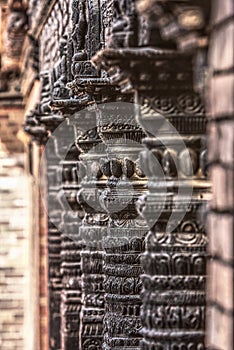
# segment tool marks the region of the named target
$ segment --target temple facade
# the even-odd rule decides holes
[[[8,119],[16,142],[24,146],[27,157],[27,169],[33,181],[33,218],[31,228],[35,257],[32,266],[34,296],[33,345],[29,350],[233,350],[233,269],[234,157],[234,72],[234,0],[42,0],[10,0],[0,2],[3,27],[1,44],[0,89],[0,119]],[[6,138],[9,149],[13,144]],[[6,134],[0,129],[0,138]]]

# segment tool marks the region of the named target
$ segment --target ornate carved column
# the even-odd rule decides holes
[[[110,72],[112,81],[118,85],[123,93],[130,90],[136,91],[136,101],[139,105],[139,111],[135,115],[148,136],[144,142],[149,151],[142,152],[141,161],[142,169],[149,178],[149,192],[139,203],[139,211],[148,222],[150,230],[146,240],[146,251],[142,257],[142,265],[144,272],[142,279],[144,286],[142,297],[143,304],[142,313],[143,334],[144,338],[141,344],[142,349],[172,349],[176,348],[197,349],[204,348],[206,258],[206,245],[207,241],[203,223],[199,217],[199,213],[209,196],[209,184],[206,178],[206,158],[205,131],[206,123],[202,97],[194,91],[194,86],[201,93],[204,88],[204,77],[206,41],[203,37],[206,12],[200,7],[196,7],[192,2],[184,6],[172,1],[169,5],[159,1],[153,9],[152,16],[139,19],[140,31],[139,45],[151,45],[160,47],[108,48],[100,52],[93,59],[94,63]],[[181,53],[175,47],[189,52]],[[193,85],[193,75],[195,71],[195,85]],[[188,36],[193,29],[195,34]],[[113,324],[108,330],[113,331]]]
[[[154,87],[147,89],[147,83],[138,86],[138,102],[142,106],[139,119],[148,135],[144,142],[148,150],[142,154],[142,161],[149,177],[149,192],[146,199],[139,206],[142,215],[147,219],[150,229],[146,243],[147,247],[142,259],[144,273],[142,277],[144,287],[142,296],[143,302],[142,316],[144,340],[142,342],[142,349],[153,349],[157,347],[161,349],[204,349],[205,319],[205,298],[207,249],[207,240],[204,225],[201,218],[201,208],[208,202],[210,188],[206,171],[206,147],[205,134],[206,124],[203,96],[195,93],[194,87],[203,94],[204,88],[204,66],[205,40],[200,36],[203,32],[205,14],[201,7],[193,7],[191,2],[185,6],[174,3],[163,4],[159,2],[155,6],[154,13],[161,38],[167,43],[175,41],[179,49],[188,50],[189,54],[176,52],[170,56],[164,49],[156,54],[154,63],[148,71],[158,79]]]
[[[52,86],[50,84],[50,75],[47,70],[41,74],[41,89],[40,100],[35,109],[27,117],[24,129],[28,134],[32,136],[33,140],[44,146],[44,154],[46,166],[46,186],[47,184],[46,198],[44,198],[44,205],[46,205],[48,221],[47,224],[48,234],[47,238],[48,242],[48,273],[49,313],[49,342],[51,349],[56,349],[60,348],[60,332],[58,332],[61,323],[60,308],[62,285],[60,266],[61,264],[61,234],[60,230],[61,226],[61,208],[57,196],[61,186],[60,179],[58,175],[58,167],[60,162],[63,157],[60,153],[63,146],[62,134],[51,137],[51,135],[64,120],[64,116],[52,113],[49,106],[51,95]],[[39,176],[43,177],[44,173],[40,172]]]
[[[67,349],[73,346],[78,346],[79,340],[79,314],[81,306],[80,263],[80,252],[81,248],[79,236],[79,226],[82,216],[82,211],[76,200],[76,194],[79,188],[76,164],[79,154],[73,142],[75,138],[75,133],[74,126],[69,124],[69,120],[65,119],[63,123],[55,130],[46,146],[47,147],[50,142],[55,144],[56,153],[58,157],[54,175],[55,175],[58,186],[53,204],[54,208],[58,204],[60,217],[56,226],[60,231],[60,249],[59,253],[60,263],[59,267],[61,279],[62,289],[60,292],[59,305],[59,312],[61,319],[60,332],[56,331],[61,334],[61,349]]]
[[[204,110],[200,97],[193,93],[192,89],[183,89],[175,80],[169,84],[173,89],[167,89],[162,95],[162,89],[153,100],[145,98],[144,93],[138,96],[143,97],[140,120],[148,135],[144,142],[148,150],[142,154],[142,166],[149,178],[148,186],[149,192],[146,198],[139,203],[139,209],[142,215],[146,218],[150,228],[146,241],[146,251],[142,257],[142,262],[144,273],[142,277],[144,289],[142,295],[143,305],[142,312],[143,334],[142,349],[153,349],[157,347],[164,349],[185,348],[204,349],[206,263],[207,257],[206,251],[207,241],[205,229],[200,217],[202,207],[207,201],[209,197],[209,184],[206,178],[205,159],[206,152],[204,138],[206,124]],[[173,64],[173,68],[179,73],[176,66],[176,57],[173,61],[169,60],[169,66]]]
[[[85,169],[85,176],[81,182],[81,189],[78,195],[78,200],[85,212],[85,214],[80,231],[83,247],[81,254],[82,278],[82,303],[80,333],[81,335],[80,344],[80,349],[89,349],[93,347],[98,350],[102,350],[103,334],[104,300],[103,279],[103,256],[102,239],[106,232],[106,228],[108,221],[108,217],[99,204],[99,197],[105,187],[106,181],[100,168],[99,162],[100,158],[106,149],[98,136],[96,124],[96,111],[84,110],[80,115],[84,132],[79,134],[77,140],[77,146],[83,152],[80,156],[80,166]]]
[[[91,1],[83,0],[81,1],[73,1],[73,27],[71,37],[73,52],[71,70],[73,81],[67,84],[70,90],[70,95],[73,96],[74,103],[80,103],[80,108],[85,108],[84,110],[73,114],[71,118],[77,129],[77,137],[76,144],[81,153],[78,162],[78,167],[81,172],[85,171],[85,176],[81,182],[81,189],[78,194],[78,200],[84,211],[84,218],[81,226],[79,230],[82,244],[81,259],[81,265],[82,275],[81,279],[82,293],[82,305],[80,317],[80,333],[79,348],[84,350],[93,348],[101,350],[103,339],[104,294],[103,285],[103,261],[102,238],[106,230],[108,218],[104,211],[98,203],[99,192],[105,187],[105,179],[98,163],[102,153],[104,152],[104,146],[99,137],[97,132],[96,121],[96,111],[89,108],[91,104],[101,102],[101,96],[103,92],[108,84],[108,80],[104,72],[98,72],[91,63],[90,59],[100,48],[103,45],[101,32],[102,28],[101,5],[99,1]]]
[[[100,162],[102,171],[107,179],[107,186],[100,199],[100,203],[109,215],[108,229],[103,241],[104,246],[105,300],[104,339],[103,349],[139,349],[141,336],[140,308],[141,304],[140,293],[142,284],[140,278],[142,271],[140,263],[140,255],[144,250],[144,240],[147,229],[144,220],[140,218],[136,210],[136,201],[145,190],[146,179],[139,166],[138,159],[139,152],[142,148],[141,141],[144,134],[142,130],[135,121],[135,110],[133,102],[133,92],[125,78],[124,72],[119,71],[117,65],[108,65],[108,58],[106,61],[105,52],[109,52],[110,46],[115,53],[119,47],[133,46],[137,44],[137,19],[134,1],[124,2],[112,1],[108,8],[113,14],[108,28],[104,30],[106,39],[106,49],[98,52],[92,62],[100,69],[105,69],[108,73],[111,85],[113,91],[103,95],[103,102],[111,102],[99,107],[98,120],[98,132],[106,147],[106,154]],[[124,81],[121,90],[127,94],[121,94],[118,84],[120,80]]]
[[[144,249],[144,242],[146,231],[145,222],[139,216],[136,210],[136,201],[145,190],[146,180],[138,165],[138,155],[142,147],[140,142],[143,135],[141,128],[136,123],[134,117],[134,105],[123,101],[116,103],[109,103],[99,106],[98,132],[107,147],[106,154],[101,160],[101,169],[107,180],[107,186],[101,195],[100,202],[110,217],[106,235],[103,239],[104,249],[104,267],[105,279],[104,283],[105,295],[104,342],[103,349],[138,349],[141,337],[140,332],[141,328],[140,313],[141,302],[140,298],[141,284],[140,275],[142,271],[140,260],[140,255]]]
[[[57,175],[57,169],[60,159],[56,151],[56,147],[53,140],[49,140],[49,144],[46,145],[45,152],[47,167],[47,204],[48,226],[48,275],[49,305],[49,345],[51,349],[59,349],[61,345],[61,340],[60,329],[61,321],[60,308],[62,287],[61,264],[61,234],[60,230],[61,220],[61,208],[57,198],[57,194],[60,189],[60,184]]]

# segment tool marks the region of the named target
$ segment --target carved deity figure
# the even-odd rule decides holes
[[[113,47],[122,47],[135,46],[136,44],[135,38],[137,33],[136,27],[136,17],[135,2],[127,0],[114,0],[113,7],[113,20],[111,28],[111,33],[108,46]]]
[[[75,56],[74,54],[74,60],[78,61],[79,60],[83,60],[87,59],[87,55],[85,51],[86,33],[87,35],[88,26],[86,18],[86,1],[84,0],[74,0],[72,5],[73,9],[73,13],[72,20],[74,23],[74,29],[72,33],[72,38]]]

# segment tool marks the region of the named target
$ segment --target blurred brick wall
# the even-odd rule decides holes
[[[0,210],[1,214],[0,219],[0,350],[19,350],[34,349],[29,345],[32,344],[33,332],[30,322],[30,290],[29,285],[30,281],[29,266],[30,260],[29,231],[29,211],[30,189],[30,182],[22,167],[22,155],[10,156],[4,149],[0,142]]]
[[[48,326],[49,322],[48,315],[48,302],[49,298],[48,293],[48,246],[47,242],[48,236],[47,220],[46,201],[45,203],[47,190],[46,185],[46,165],[42,158],[43,150],[42,148],[38,148],[38,161],[40,162],[38,165],[38,172],[36,176],[36,181],[38,182],[37,189],[39,191],[38,195],[39,211],[39,291],[40,295],[39,300],[39,313],[40,317],[39,321],[40,327],[40,350],[47,350],[49,346],[49,337]]]
[[[210,113],[209,118],[208,132],[209,152],[209,166],[213,189],[213,198],[211,202],[211,209],[208,217],[209,243],[209,248],[211,256],[208,272],[209,276],[208,291],[207,338],[207,344],[210,349],[233,350],[233,248],[234,214],[234,0],[212,0],[211,30],[210,47],[210,84],[208,92],[208,105]]]

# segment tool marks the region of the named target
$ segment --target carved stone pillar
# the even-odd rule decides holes
[[[93,59],[95,65],[106,69],[112,74],[111,81],[118,85],[123,93],[136,90],[136,101],[139,106],[139,112],[134,114],[149,137],[144,142],[149,150],[142,154],[142,169],[149,178],[149,193],[139,201],[139,211],[147,221],[150,228],[146,241],[146,251],[142,257],[142,267],[144,271],[142,278],[144,286],[142,297],[143,304],[142,313],[142,334],[145,338],[141,343],[142,349],[173,349],[177,348],[194,349],[204,348],[205,301],[206,261],[206,234],[199,215],[202,206],[206,203],[209,196],[209,184],[206,178],[205,114],[202,99],[193,89],[193,75],[195,71],[196,89],[201,92],[204,84],[197,76],[204,78],[203,61],[198,59],[193,67],[193,58],[200,55],[188,53],[182,54],[175,50],[177,45],[182,48],[205,51],[205,40],[199,36],[202,32],[204,26],[202,9],[196,7],[195,16],[201,21],[194,45],[185,41],[193,24],[197,30],[198,23],[191,23],[191,8],[182,7],[181,12],[182,30],[178,24],[178,8],[174,2],[170,2],[171,8],[159,0],[159,5],[154,7],[154,17],[144,19],[140,25],[144,25],[139,42],[146,44],[151,43],[162,48],[147,47],[123,48],[107,48],[96,55]],[[113,332],[113,324],[108,327]],[[183,25],[189,27],[184,30]]]
[[[61,306],[60,310],[61,314],[61,348],[65,350],[67,349],[79,347],[79,330],[80,320],[81,298],[81,262],[80,253],[82,248],[79,230],[83,214],[82,208],[78,205],[76,197],[81,185],[78,183],[77,164],[79,153],[74,143],[70,148],[64,160],[60,162],[60,170],[62,173],[62,187],[59,193],[59,198],[63,208],[61,227],[61,272],[63,289],[61,295]]]
[[[57,168],[60,160],[56,153],[54,142],[49,140],[50,145],[45,147],[47,167],[47,193],[48,237],[48,274],[49,280],[48,284],[49,296],[49,345],[51,349],[55,349],[60,348],[61,341],[60,334],[60,326],[61,322],[60,309],[62,285],[62,278],[60,269],[61,265],[61,233],[59,229],[61,221],[61,209],[57,198],[57,194],[60,189],[60,185],[57,179]]]
[[[155,77],[154,84],[149,89],[149,81],[146,76],[137,87],[138,92],[137,101],[141,106],[139,120],[148,135],[144,142],[148,150],[142,154],[142,165],[149,178],[149,191],[145,200],[139,203],[139,210],[147,220],[150,230],[146,242],[146,251],[142,258],[144,273],[142,277],[144,287],[142,295],[143,305],[142,311],[143,333],[142,349],[205,349],[204,337],[205,331],[205,294],[206,286],[207,238],[200,212],[209,199],[210,185],[207,180],[206,161],[206,142],[205,138],[206,122],[204,107],[204,85],[206,69],[206,41],[205,26],[210,2],[205,4],[191,1],[184,5],[177,2],[168,1],[164,3],[154,0],[154,6],[148,9],[148,23],[157,30],[162,41],[170,48],[177,47],[178,51],[171,55],[164,50],[156,54],[153,66],[149,62],[148,69],[142,66],[141,75],[145,73]]]
[[[100,206],[98,201],[99,193],[105,186],[105,176],[103,176],[98,163],[101,155],[104,150],[104,146],[98,136],[96,124],[96,111],[90,109],[90,105],[98,102],[108,82],[105,72],[98,72],[91,63],[90,59],[100,48],[104,44],[101,32],[102,28],[101,4],[98,0],[91,1],[83,0],[81,1],[73,1],[72,7],[73,11],[72,19],[73,23],[71,38],[73,50],[71,72],[74,80],[66,85],[70,88],[70,93],[74,98],[74,103],[79,103],[85,110],[74,114],[71,117],[76,125],[78,137],[76,142],[78,149],[82,152],[78,161],[78,167],[81,172],[85,171],[85,176],[81,182],[81,189],[78,194],[78,200],[84,211],[84,218],[81,226],[79,230],[82,244],[81,259],[81,265],[82,275],[81,279],[82,293],[82,305],[80,317],[80,332],[79,349],[102,349],[103,335],[104,300],[103,279],[103,259],[102,238],[106,231],[108,217],[104,211]]]
[[[104,300],[103,277],[103,253],[102,240],[106,233],[106,229],[108,222],[108,217],[102,208],[99,203],[99,197],[106,185],[105,177],[102,172],[99,162],[102,155],[106,150],[98,135],[96,124],[96,113],[95,109],[93,111],[83,110],[80,116],[85,132],[78,135],[77,141],[77,145],[83,152],[80,157],[80,165],[84,167],[85,171],[85,176],[81,182],[81,189],[78,195],[78,200],[84,209],[85,214],[80,231],[83,247],[81,254],[82,278],[82,303],[80,333],[81,335],[80,344],[80,349],[87,349],[94,348],[98,350],[102,350],[103,336]]]
[[[109,222],[106,235],[103,239],[104,248],[105,298],[104,339],[103,349],[139,349],[141,334],[140,308],[141,304],[140,293],[142,285],[140,278],[142,271],[140,260],[140,255],[144,249],[144,242],[146,231],[145,222],[139,216],[136,210],[136,201],[145,190],[146,180],[138,165],[138,155],[142,147],[140,142],[143,135],[141,128],[136,123],[134,117],[134,105],[124,102],[110,103],[99,106],[98,128],[99,134],[106,146],[106,154],[101,161],[101,170],[107,179],[107,186],[100,198],[100,202],[109,215]]]
[[[142,278],[144,288],[142,295],[143,306],[142,311],[143,334],[144,338],[141,348],[145,350],[158,348],[163,349],[194,349],[204,349],[206,264],[207,256],[206,252],[207,240],[205,230],[200,216],[202,207],[207,201],[209,197],[209,184],[206,178],[205,159],[206,150],[203,135],[205,131],[205,116],[200,98],[187,90],[183,96],[178,88],[175,93],[171,92],[170,100],[165,95],[157,98],[149,104],[145,101],[140,119],[149,137],[143,140],[148,150],[142,154],[142,166],[149,178],[149,191],[146,198],[139,203],[139,209],[142,215],[146,218],[150,228],[146,241],[146,251],[142,257],[142,264],[144,271]],[[176,126],[178,130],[167,128],[164,132],[162,116],[166,119],[166,123],[170,120],[170,125]],[[161,111],[159,107],[160,99],[165,99]],[[183,104],[179,103],[182,96]]]
[[[109,215],[109,221],[106,235],[103,239],[105,283],[104,281],[105,299],[104,340],[103,349],[139,349],[141,336],[140,308],[141,304],[140,293],[142,284],[140,278],[142,271],[139,258],[144,249],[144,238],[147,230],[143,219],[139,218],[135,205],[138,198],[145,190],[146,180],[138,165],[138,153],[142,149],[141,140],[143,134],[142,129],[136,124],[132,90],[127,81],[123,89],[128,93],[121,95],[118,82],[125,78],[115,65],[110,66],[100,50],[92,61],[98,69],[105,69],[108,73],[110,88],[102,96],[102,102],[114,102],[99,106],[98,121],[98,132],[106,147],[106,155],[100,160],[101,170],[107,179],[107,186],[100,198],[100,203]],[[137,21],[135,1],[110,1],[105,10],[105,15],[103,32],[105,39],[106,52],[111,47],[114,52],[120,47],[133,46],[137,44]]]

